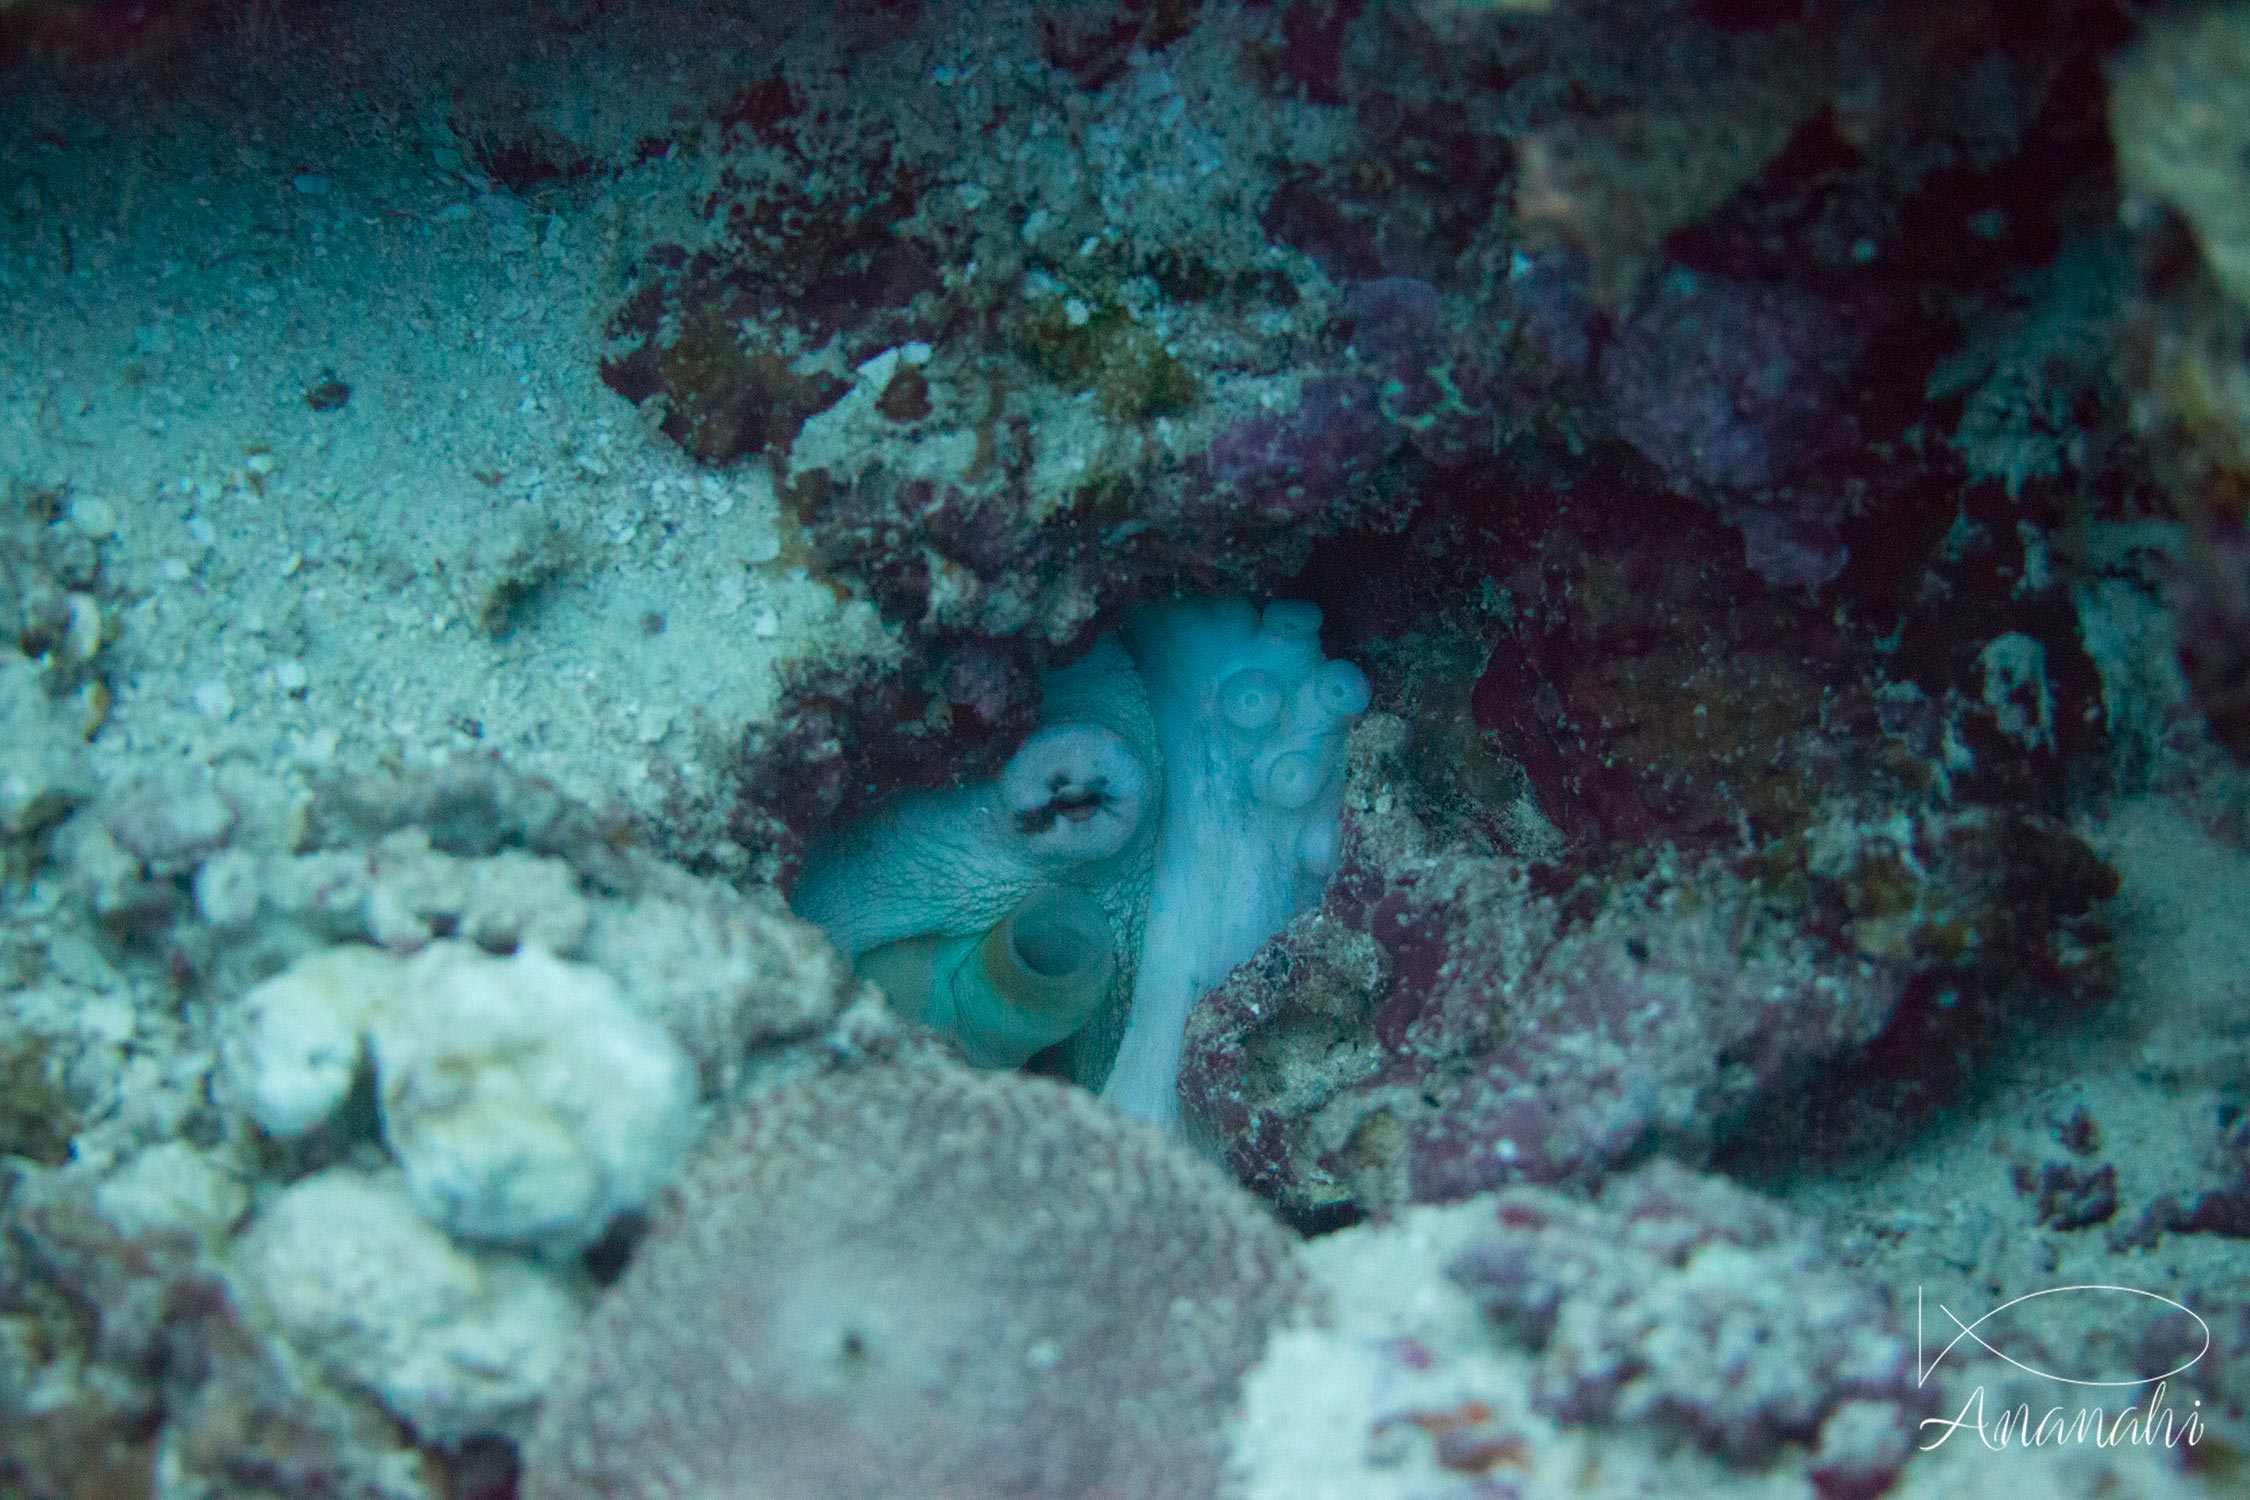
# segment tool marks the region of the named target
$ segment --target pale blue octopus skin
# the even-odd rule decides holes
[[[898,797],[859,821],[814,840],[791,899],[799,914],[823,928],[848,961],[901,938],[986,932],[1030,892],[1048,884],[1087,891],[1107,914],[1118,951],[1114,992],[1089,1025],[1062,1048],[1062,1070],[1123,1113],[1177,1131],[1176,1077],[1185,1023],[1192,1002],[1319,896],[1335,864],[1347,730],[1370,700],[1366,676],[1352,663],[1322,657],[1317,607],[1283,599],[1263,608],[1241,598],[1179,601],[1140,607],[1079,659],[1042,679],[1041,725],[993,780]]]

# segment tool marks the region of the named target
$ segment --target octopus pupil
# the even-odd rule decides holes
[[[1050,829],[1058,819],[1067,818],[1074,822],[1085,822],[1104,810],[1112,800],[1104,781],[1096,781],[1075,795],[1061,795],[1063,782],[1049,783],[1057,794],[1038,807],[1024,811],[1017,817],[1017,827],[1025,835],[1036,835]]]

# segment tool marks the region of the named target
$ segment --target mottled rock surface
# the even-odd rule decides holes
[[[818,1494],[853,1500],[908,1494],[1167,1499],[1215,1492],[1240,1376],[1303,1292],[1291,1237],[1211,1167],[1063,1085],[936,1064],[887,1063],[810,1078],[765,1094],[712,1135],[619,1284],[603,1301],[528,1453],[528,1500],[654,1500],[723,1494],[737,1500]]]

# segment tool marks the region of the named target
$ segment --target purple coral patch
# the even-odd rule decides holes
[[[1856,432],[1846,406],[1846,385],[1861,342],[1838,312],[1801,291],[1676,270],[1664,279],[1604,353],[1601,373],[1618,431],[1677,487],[1755,488],[1781,482],[1813,460],[1852,442]]]
[[[1386,873],[1366,862],[1362,822],[1347,825],[1347,860],[1316,918],[1301,921],[1202,1003],[1191,1022],[1180,1082],[1184,1109],[1248,1183],[1294,1210],[1458,1199],[1507,1183],[1594,1182],[1654,1146],[1692,1155],[1710,1150],[1754,1099],[1800,1079],[1821,1059],[1875,1034],[1896,1002],[1902,979],[1875,965],[1848,974],[1802,939],[1760,929],[1740,887],[1628,886],[1592,917],[1569,918],[1497,859],[1459,858],[1441,879],[1424,872]],[[1291,1046],[1357,1062],[1316,1090],[1277,1087],[1253,1061],[1263,1051]],[[1360,991],[1364,1014],[1312,1022],[1300,997],[1351,990],[1349,936],[1379,948],[1381,979]]]
[[[1313,516],[1336,502],[1354,483],[1397,448],[1400,436],[1382,416],[1379,391],[1373,382],[1358,377],[1322,374],[1306,380],[1297,410],[1288,416],[1260,412],[1220,432],[1202,459],[1213,485],[1226,488],[1255,508],[1283,516]]]
[[[1702,1446],[1739,1465],[1765,1464],[1787,1444],[1816,1445],[1813,1478],[1824,1500],[1858,1500],[1886,1489],[1910,1453],[1915,1419],[1931,1410],[1935,1389],[1918,1386],[1911,1350],[1881,1289],[1828,1263],[1815,1232],[1763,1198],[1663,1161],[1610,1184],[1595,1207],[1542,1188],[1501,1193],[1491,1230],[1447,1268],[1502,1329],[1534,1350],[1533,1405],[1566,1423],[1655,1420],[1678,1424]]]

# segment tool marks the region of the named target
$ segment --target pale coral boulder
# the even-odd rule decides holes
[[[226,1086],[268,1135],[304,1136],[333,1118],[371,1063],[383,1141],[402,1168],[412,1199],[431,1222],[457,1237],[568,1256],[595,1240],[619,1214],[642,1205],[663,1183],[696,1129],[696,1063],[666,1029],[633,1008],[607,973],[527,944],[506,957],[447,940],[406,958],[356,943],[317,949],[249,991],[229,1019],[223,1050]]]
[[[1217,1493],[1240,1376],[1303,1294],[1293,1238],[1209,1163],[1057,1082],[939,1064],[884,1064],[813,1077],[775,1089],[717,1130],[684,1175],[676,1200],[597,1311],[526,1452],[526,1500],[879,1500],[935,1495],[1172,1500]]]
[[[450,1444],[478,1434],[516,1435],[526,1427],[581,1321],[578,1300],[564,1285],[529,1258],[458,1247],[417,1212],[396,1174],[333,1168],[294,1183],[270,1199],[231,1250],[231,1284],[299,1351],[332,1377],[370,1392],[426,1440]]]
[[[377,1009],[370,1028],[384,1138],[405,1170],[410,1191],[425,1215],[462,1238],[569,1251],[589,1243],[622,1211],[639,1206],[662,1184],[695,1128],[695,1075],[690,1059],[664,1031],[630,1009],[606,974],[528,946],[503,959],[462,944],[439,942],[408,963],[399,1003]]]

